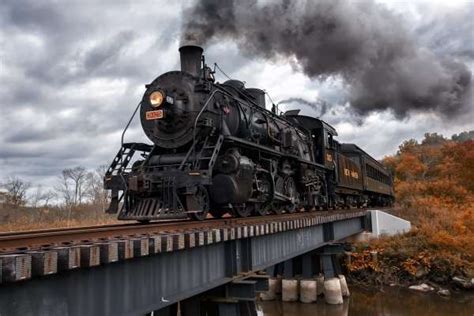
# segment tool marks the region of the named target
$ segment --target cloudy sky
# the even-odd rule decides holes
[[[5,0],[0,3],[0,180],[12,175],[24,178],[36,184],[52,186],[62,169],[79,165],[91,168],[110,163],[119,148],[122,130],[145,90],[144,85],[150,82],[161,73],[178,68],[179,58],[178,50],[182,27],[183,13],[193,2],[165,1],[111,1],[73,0],[67,1]],[[209,64],[216,62],[232,77],[244,80],[247,86],[264,88],[276,102],[290,98],[325,99],[332,105],[323,118],[337,128],[341,142],[354,142],[378,158],[395,153],[399,144],[407,138],[421,139],[425,132],[437,132],[447,136],[474,128],[474,111],[471,104],[459,115],[452,117],[440,114],[435,111],[411,112],[403,118],[394,116],[390,110],[371,112],[362,116],[353,114],[347,101],[347,85],[337,76],[320,79],[309,78],[291,61],[248,56],[231,38],[222,42],[214,40],[206,44],[205,53]],[[413,35],[419,45],[425,47],[437,55],[463,61],[472,72],[474,53],[474,1],[392,1],[384,0],[381,4],[398,16],[401,22]],[[148,142],[137,119],[126,136],[127,141]],[[320,115],[306,105],[294,103],[281,105],[281,109],[300,108],[307,114]],[[218,81],[225,81],[224,76],[217,74]]]

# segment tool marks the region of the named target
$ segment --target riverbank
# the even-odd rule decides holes
[[[437,198],[436,203],[429,203],[430,198],[419,197],[409,208],[397,208],[397,215],[411,220],[413,228],[409,233],[393,236],[386,236],[354,244],[351,254],[345,261],[349,281],[355,284],[377,287],[395,285],[408,287],[415,285],[428,284],[436,292],[444,293],[448,291],[474,289],[474,236],[473,197],[465,197],[464,204],[451,203]]]
[[[427,134],[421,144],[413,140],[404,142],[396,155],[384,158],[384,165],[394,173],[394,187],[397,204],[393,214],[411,222],[413,231],[397,236],[387,236],[354,245],[351,257],[346,264],[349,279],[354,283],[379,287],[393,284],[407,286],[425,283],[434,287],[444,287],[452,289],[466,288],[459,279],[471,281],[474,276],[474,141],[453,142],[436,135]]]
[[[427,284],[437,290],[443,289],[456,290],[463,290],[474,289],[474,269],[472,257],[468,249],[472,246],[460,241],[444,244],[440,242],[436,235],[416,227],[412,232],[401,235],[371,240],[368,242],[355,244],[350,257],[346,257],[345,264],[348,274],[348,278],[352,283],[367,286],[377,287],[394,285],[407,287],[412,285]]]

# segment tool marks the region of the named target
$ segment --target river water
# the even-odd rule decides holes
[[[318,298],[318,302],[313,304],[293,303],[283,303],[279,301],[264,302],[260,301],[257,304],[258,316],[315,316],[319,315],[324,316],[380,316],[384,315],[389,316],[439,316],[443,315],[462,316],[474,316],[474,293],[454,293],[451,297],[447,298],[441,297],[434,293],[419,293],[403,288],[386,288],[382,291],[374,290],[368,290],[356,287],[351,287],[351,297],[344,300],[344,304],[340,305],[329,305],[324,302],[324,298]]]

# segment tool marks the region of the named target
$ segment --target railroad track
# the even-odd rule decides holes
[[[309,212],[300,212],[291,214],[275,215],[269,215],[262,217],[235,218],[209,219],[201,222],[188,220],[172,220],[160,222],[154,222],[146,224],[134,223],[82,227],[50,229],[30,231],[3,233],[0,234],[0,253],[13,253],[26,250],[47,248],[53,246],[59,246],[81,244],[111,239],[135,237],[147,235],[198,230],[200,231],[223,227],[233,227],[241,225],[249,225],[262,223],[286,221],[301,218],[319,216],[323,217],[331,215],[362,211],[367,211],[372,209],[353,209],[351,210],[325,211]]]
[[[329,223],[357,218],[363,219],[368,209],[354,209],[350,210],[306,212],[278,215],[270,215],[261,217],[209,219],[204,221],[178,220],[145,224],[133,223],[110,225],[6,233],[0,234],[0,283],[16,282],[82,268],[90,268],[129,259],[217,244],[222,242],[267,235],[310,227],[317,225],[327,228],[329,233],[333,228]]]

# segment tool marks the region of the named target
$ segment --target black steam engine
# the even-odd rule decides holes
[[[180,48],[181,70],[164,73],[149,84],[139,106],[141,122],[144,131],[153,144],[133,143],[124,143],[107,172],[105,178],[105,187],[113,192],[109,213],[118,213],[118,218],[143,221],[182,218],[205,219],[209,213],[217,219],[227,213],[240,217],[306,210],[386,205],[392,202],[393,194],[390,174],[378,162],[353,144],[340,144],[332,138],[337,135],[333,128],[319,119],[300,115],[298,109],[278,115],[273,107],[271,111],[266,109],[264,91],[254,88],[246,88],[241,81],[229,80],[223,83],[216,83],[211,69],[205,65],[201,47],[190,45]]]

